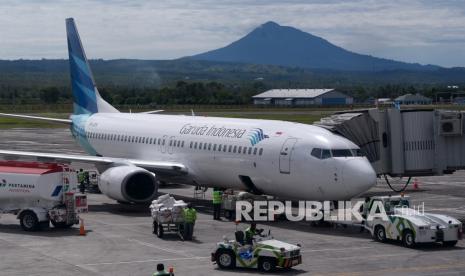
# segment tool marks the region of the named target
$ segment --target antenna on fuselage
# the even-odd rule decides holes
[[[195,116],[194,110],[192,108],[191,110],[191,115],[194,116]]]

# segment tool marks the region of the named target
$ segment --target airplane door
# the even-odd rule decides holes
[[[295,138],[288,138],[284,143],[280,152],[279,161],[279,165],[280,173],[286,174],[290,174],[291,170],[291,158],[293,151],[295,143],[296,145],[297,139]]]

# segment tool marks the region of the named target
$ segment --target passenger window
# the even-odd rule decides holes
[[[331,158],[331,151],[327,149],[323,149],[322,152],[321,159],[324,159]]]
[[[177,145],[177,147],[180,147],[181,145],[181,141],[178,140]]]
[[[223,152],[226,152],[227,150],[227,145],[223,145]]]
[[[218,151],[221,151],[222,149],[222,145],[220,143],[218,146]]]
[[[248,150],[248,151],[249,156],[252,152],[252,147],[249,147]]]
[[[207,148],[207,143],[204,143],[204,145],[203,149],[206,150]]]
[[[216,146],[218,145],[214,144],[213,145],[213,151],[216,151]]]
[[[238,153],[240,154],[242,150],[242,146],[239,146],[238,149]]]
[[[322,157],[321,154],[322,156],[322,150],[319,148],[314,148],[313,150],[312,148],[311,155],[319,159],[323,158]]]
[[[193,144],[193,142],[191,140],[190,145],[189,147],[192,148]]]
[[[210,152],[212,144],[210,142],[208,145],[208,149]]]
[[[201,141],[199,144],[199,150],[203,149],[202,148],[203,143]]]
[[[173,142],[174,141],[170,140],[169,145],[170,146],[172,146]]]
[[[182,147],[184,147],[184,141],[182,141],[181,146]]]
[[[257,153],[258,148],[254,148],[253,154],[256,155]]]
[[[228,152],[231,152],[232,150],[232,145],[229,145],[229,149]]]
[[[194,144],[194,149],[198,149],[197,148],[198,143],[196,141]]]
[[[234,146],[233,149],[233,153],[236,153],[237,149],[237,146]]]
[[[260,148],[259,153],[260,157],[263,153],[263,148]]]

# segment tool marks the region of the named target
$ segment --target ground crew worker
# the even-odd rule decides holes
[[[252,222],[250,226],[245,231],[245,243],[248,244],[252,245],[253,244],[253,240],[254,236],[259,235],[263,232],[263,229],[257,229],[256,227],[256,223]]]
[[[80,192],[83,193],[85,192],[85,174],[82,168],[81,168],[78,173],[78,177],[79,187]]]
[[[193,233],[195,222],[197,217],[197,213],[195,209],[191,207],[193,206],[189,203],[186,208],[183,209],[184,223],[184,239],[187,240],[192,240]]]
[[[365,229],[363,225],[366,224],[367,216],[368,218],[369,209],[370,197],[365,197],[365,200],[361,208],[360,212],[361,210],[363,220],[361,221],[362,225],[360,229],[360,232],[364,232]]]
[[[153,273],[153,276],[174,276],[174,273],[169,272],[171,273],[166,272],[163,264],[162,263],[158,263],[160,264],[157,264],[157,272]]]
[[[213,213],[213,219],[216,220],[220,220],[221,207],[222,199],[222,194],[220,190],[216,188],[213,189],[212,199],[214,212]]]

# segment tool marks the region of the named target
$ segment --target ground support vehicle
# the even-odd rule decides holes
[[[302,257],[300,251],[301,247],[274,239],[270,234],[264,237],[255,238],[251,244],[246,244],[244,240],[245,236],[244,231],[235,231],[236,240],[229,240],[225,237],[223,241],[217,243],[216,247],[211,254],[211,260],[215,263],[222,269],[230,269],[238,267],[249,268],[255,268],[265,272],[271,272],[277,267],[286,268],[290,268],[302,263]]]
[[[390,240],[400,240],[404,246],[412,248],[421,243],[431,243],[440,242],[445,246],[455,246],[462,237],[463,231],[461,222],[454,218],[449,216],[424,212],[423,208],[419,208],[412,205],[409,196],[397,195],[395,196],[379,196],[371,197],[365,205],[367,209],[365,214],[380,214],[379,206],[382,206],[385,211],[387,216],[387,220],[383,220],[379,215],[371,219],[365,215],[364,220],[360,221],[355,220],[349,221],[339,221],[336,223],[363,227],[368,230],[376,241],[383,242]],[[337,213],[338,209],[333,211]]]
[[[66,228],[79,223],[79,214],[88,211],[86,195],[77,193],[77,184],[76,173],[66,165],[54,163],[24,162],[10,161],[0,161],[0,213],[10,213],[15,214],[20,221],[21,228],[26,231],[35,231],[40,229],[49,227],[50,222],[57,228]]]
[[[462,238],[462,223],[456,219],[452,217],[440,214],[426,213],[422,210],[411,208],[412,207],[409,197],[405,196],[383,196],[371,198],[368,206],[374,206],[376,201],[382,203],[390,220],[386,221],[376,218],[372,221],[365,222],[366,227],[377,241],[383,242],[387,240],[401,240],[404,246],[409,247],[415,247],[416,244],[425,243],[441,242],[445,246],[455,246],[458,240]]]
[[[150,206],[153,223],[153,234],[156,234],[160,239],[167,233],[174,233],[178,235],[184,241],[184,226],[183,228],[185,222],[183,214],[183,210],[187,205],[184,201],[180,200],[176,200],[168,194],[164,194],[166,195],[161,196],[154,200]]]

